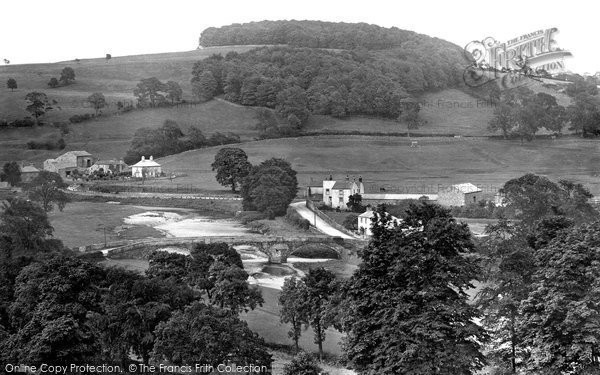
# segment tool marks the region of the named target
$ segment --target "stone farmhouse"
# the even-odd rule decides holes
[[[75,170],[82,174],[86,172],[86,170],[94,164],[96,160],[93,155],[85,151],[70,151],[54,159],[48,159],[44,161],[43,166],[44,170],[57,173],[63,177],[70,177]]]
[[[484,199],[482,190],[473,184],[468,183],[459,184],[453,185],[447,189],[438,193],[438,203],[443,206],[448,207],[461,207],[469,204],[476,203]]]
[[[162,172],[161,165],[154,161],[151,155],[148,160],[143,155],[140,161],[132,166],[131,169],[132,173],[132,177],[141,178],[152,178],[159,177]]]

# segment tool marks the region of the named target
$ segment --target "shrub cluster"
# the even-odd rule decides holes
[[[74,123],[79,123],[92,119],[96,117],[95,114],[89,113],[85,113],[87,114],[75,115],[70,117],[69,120],[71,123],[76,124]]]
[[[303,230],[309,230],[310,226],[310,221],[304,218],[297,213],[297,211],[291,208],[288,208],[285,217],[286,221],[298,228],[299,228]]]
[[[67,146],[63,138],[61,138],[57,140],[48,139],[39,141],[31,140],[26,144],[28,149],[32,149],[32,150],[36,149],[55,150],[62,150]]]

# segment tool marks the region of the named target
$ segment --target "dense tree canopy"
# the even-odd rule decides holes
[[[279,216],[285,214],[288,206],[293,200],[297,193],[298,181],[297,183],[296,173],[288,162],[282,159],[274,158],[265,161],[257,166],[253,166],[250,172],[243,182],[241,192],[244,210],[256,210]]]
[[[600,256],[597,248],[600,241],[600,221],[568,230],[535,253],[536,270],[533,276],[533,282],[529,296],[522,304],[523,324],[526,331],[525,343],[532,351],[528,364],[530,370],[546,374],[590,374],[597,373],[600,336],[600,309],[597,302],[600,297],[600,270],[597,265],[600,261]]]
[[[479,267],[469,255],[475,249],[466,224],[459,224],[450,216],[448,211],[437,206],[424,203],[411,207],[402,223],[396,227],[390,227],[388,217],[383,207],[379,207],[373,229],[373,236],[367,248],[363,250],[361,256],[363,261],[345,288],[342,305],[344,312],[341,324],[347,332],[345,351],[348,358],[363,374],[472,374],[482,366],[484,360],[479,344],[484,338],[484,330],[472,320],[478,316],[476,309],[468,303],[467,289],[472,288],[472,281],[478,277]]]
[[[241,366],[250,365],[271,367],[271,356],[267,351],[263,339],[259,337],[248,328],[247,324],[228,311],[196,302],[180,312],[176,312],[168,321],[160,324],[156,331],[157,338],[153,353],[155,360],[160,363],[167,362],[176,365],[189,365],[195,363],[212,365],[215,369],[220,364],[227,364],[231,362]]]
[[[562,180],[557,184],[545,177],[532,174],[527,174],[518,178],[512,179],[506,182],[500,192],[503,193],[508,207],[517,210],[517,218],[521,219],[526,225],[531,225],[546,216],[563,215],[571,218],[578,222],[584,222],[598,218],[598,213],[587,201],[593,196],[583,185],[566,180]]]
[[[489,130],[494,131],[500,131],[505,138],[512,137],[517,137],[521,139],[532,140],[536,133],[542,128],[557,133],[561,132],[568,118],[565,108],[559,105],[554,96],[542,92],[536,93],[526,87],[520,86],[515,88],[504,90],[500,96],[500,102],[494,111],[494,115],[488,125]]]
[[[166,120],[161,128],[150,128],[144,127],[136,130],[129,149],[123,160],[128,164],[136,164],[141,158],[141,156],[149,156],[160,157],[174,154],[189,150],[210,146],[239,143],[240,139],[236,134],[230,133],[223,134],[218,132],[214,133],[209,137],[206,137],[201,130],[190,125],[185,134],[174,120]]]

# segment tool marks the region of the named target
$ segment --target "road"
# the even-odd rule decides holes
[[[345,239],[356,239],[340,231],[333,227],[323,220],[314,214],[315,213],[306,207],[306,202],[302,201],[289,205],[298,212],[302,217],[306,219],[320,231],[325,234],[333,236],[341,237]]]

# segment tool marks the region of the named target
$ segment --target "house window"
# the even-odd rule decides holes
[[[326,189],[326,194],[329,195],[330,193],[330,189]]]
[[[475,204],[476,200],[476,196],[473,196],[473,201]]]

